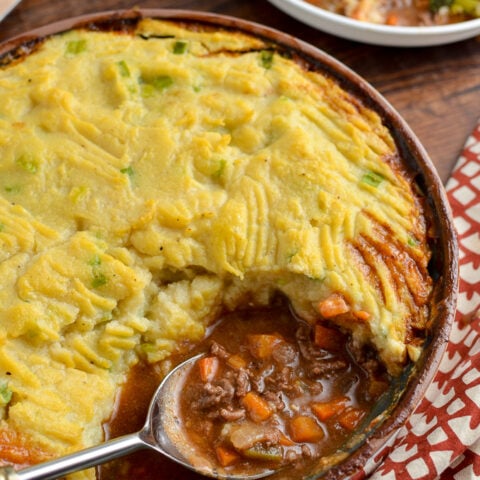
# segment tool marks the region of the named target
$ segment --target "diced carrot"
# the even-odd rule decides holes
[[[286,435],[283,432],[279,431],[279,441],[278,443],[283,446],[293,446],[294,444],[294,442]]]
[[[322,317],[328,319],[349,312],[350,308],[343,297],[338,294],[332,294],[324,300],[320,301],[318,305],[318,310]]]
[[[215,376],[218,370],[219,365],[219,361],[217,357],[203,357],[198,360],[198,364],[200,373],[200,377],[203,382],[208,382],[212,380]]]
[[[364,411],[358,408],[349,408],[343,412],[340,416],[338,421],[341,426],[347,430],[352,431],[354,430],[363,417],[365,413]]]
[[[326,327],[322,325],[317,323],[314,330],[314,341],[315,345],[326,350],[338,350],[343,344],[343,336],[337,329]]]
[[[258,359],[264,359],[269,358],[272,354],[275,348],[279,343],[283,342],[283,338],[277,334],[251,334],[247,336],[248,345],[251,355]]]
[[[246,368],[247,364],[246,360],[242,357],[239,355],[235,354],[230,356],[227,360],[227,364],[233,368],[236,369]]]
[[[397,15],[393,13],[389,13],[387,17],[385,23],[387,25],[397,25],[399,20]]]
[[[342,397],[335,399],[328,402],[316,402],[311,405],[311,410],[320,421],[325,421],[338,414],[344,411],[346,407],[349,400],[347,397]]]
[[[361,310],[357,311],[353,311],[353,314],[356,319],[363,321],[368,321],[371,315],[368,312]]]
[[[267,419],[272,415],[273,411],[267,401],[262,398],[254,392],[250,391],[242,399],[242,404],[246,409],[250,417],[253,421],[258,423],[263,421]]]
[[[226,467],[231,465],[235,463],[241,459],[240,455],[236,452],[223,446],[219,446],[215,448],[218,461],[222,467]]]
[[[0,430],[0,457],[2,460],[2,466],[6,463],[22,467],[45,461],[49,459],[49,454],[38,447],[32,446],[24,435],[19,433],[8,427],[3,426]]]
[[[318,441],[324,437],[324,432],[323,430],[313,417],[301,415],[294,418],[290,420],[289,425],[290,434],[293,441],[298,442],[314,442]]]

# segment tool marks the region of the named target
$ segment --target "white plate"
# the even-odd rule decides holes
[[[380,25],[356,20],[333,13],[310,4],[303,0],[268,0],[274,5],[286,13],[308,25],[337,36],[366,43],[387,46],[415,47],[447,44],[480,35],[480,18],[453,24],[437,26],[420,26],[416,27]]]

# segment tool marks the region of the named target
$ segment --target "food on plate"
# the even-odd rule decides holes
[[[326,10],[358,20],[380,24],[404,26],[433,25],[443,25],[467,20],[480,17],[480,0],[402,0],[398,1],[386,0],[381,1],[369,0],[304,0]]]
[[[203,339],[209,326],[226,312],[271,306],[279,296],[287,298],[288,306],[307,325],[339,330],[353,350],[370,349],[390,377],[399,376],[410,362],[417,362],[430,326],[432,281],[428,269],[435,234],[426,202],[380,115],[343,88],[334,77],[316,70],[286,48],[246,33],[194,23],[134,18],[119,24],[95,23],[27,43],[0,58],[0,298],[1,461],[23,466],[96,444],[104,438],[103,425],[113,414],[120,388],[132,388],[130,372],[144,364],[161,376],[173,366],[172,355],[186,352]],[[96,478],[90,469],[69,478]]]

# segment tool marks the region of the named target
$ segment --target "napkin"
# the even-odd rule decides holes
[[[480,120],[467,142],[446,186],[448,198],[451,205],[459,241],[459,261],[460,275],[458,307],[448,346],[437,373],[425,396],[407,423],[380,453],[367,464],[355,480],[368,476],[370,480],[421,480],[442,479],[468,480],[480,477]]]

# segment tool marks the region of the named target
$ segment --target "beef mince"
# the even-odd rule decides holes
[[[322,325],[322,333],[328,332],[329,343],[316,342],[315,327],[289,317],[258,312],[251,315],[238,315],[228,319],[228,336],[220,324],[214,329],[203,357],[193,367],[186,380],[187,387],[181,400],[181,411],[187,433],[192,439],[203,438],[209,447],[202,453],[221,463],[226,469],[244,469],[258,462],[272,466],[287,465],[302,465],[309,460],[334,453],[361,422],[378,396],[388,387],[388,377],[378,360],[371,353],[357,347],[337,327]]]

